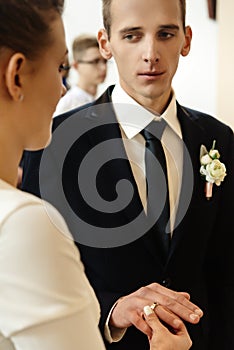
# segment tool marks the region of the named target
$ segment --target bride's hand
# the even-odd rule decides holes
[[[161,323],[156,312],[156,308],[154,311],[149,305],[144,308],[144,317],[146,321],[152,330],[152,335],[149,339],[150,346],[150,350],[188,350],[192,346],[192,342],[190,338],[186,328],[183,322],[175,315],[171,313],[167,318],[167,322],[169,329]],[[157,308],[157,312],[160,317],[160,313],[164,313],[164,308],[158,304]]]

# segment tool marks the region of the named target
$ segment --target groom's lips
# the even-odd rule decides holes
[[[144,72],[139,72],[138,75],[141,79],[142,78],[148,80],[156,80],[160,78],[164,75],[164,72],[162,71],[142,71]]]

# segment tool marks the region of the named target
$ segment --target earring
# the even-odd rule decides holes
[[[19,102],[22,102],[24,100],[24,96],[25,95],[21,94],[19,96]]]

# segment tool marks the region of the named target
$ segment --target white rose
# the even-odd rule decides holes
[[[224,178],[226,175],[226,169],[225,165],[218,160],[219,159],[214,159],[211,163],[207,164],[206,169],[206,174],[203,175],[206,175],[206,181],[213,183],[214,183],[219,186],[224,179]]]
[[[215,181],[213,178],[212,176],[211,178],[209,171],[207,171],[206,167],[202,165],[200,169],[200,171],[201,175],[205,176],[206,181],[212,183],[216,182]]]
[[[220,158],[220,154],[219,151],[214,149],[215,150],[210,150],[209,154],[212,159],[216,159]]]
[[[201,160],[201,164],[203,165],[206,165],[212,162],[212,158],[208,155],[210,154],[205,154],[207,155],[202,156],[200,162]]]

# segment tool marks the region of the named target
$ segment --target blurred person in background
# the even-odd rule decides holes
[[[56,108],[54,116],[68,111],[72,109],[93,101],[96,97],[99,84],[103,83],[106,77],[107,69],[107,60],[102,57],[100,53],[99,48],[98,42],[95,36],[90,35],[86,34],[82,34],[74,39],[72,47],[73,57],[73,62],[72,66],[76,71],[78,75],[78,80],[76,85],[72,86],[68,92],[61,98]]]

